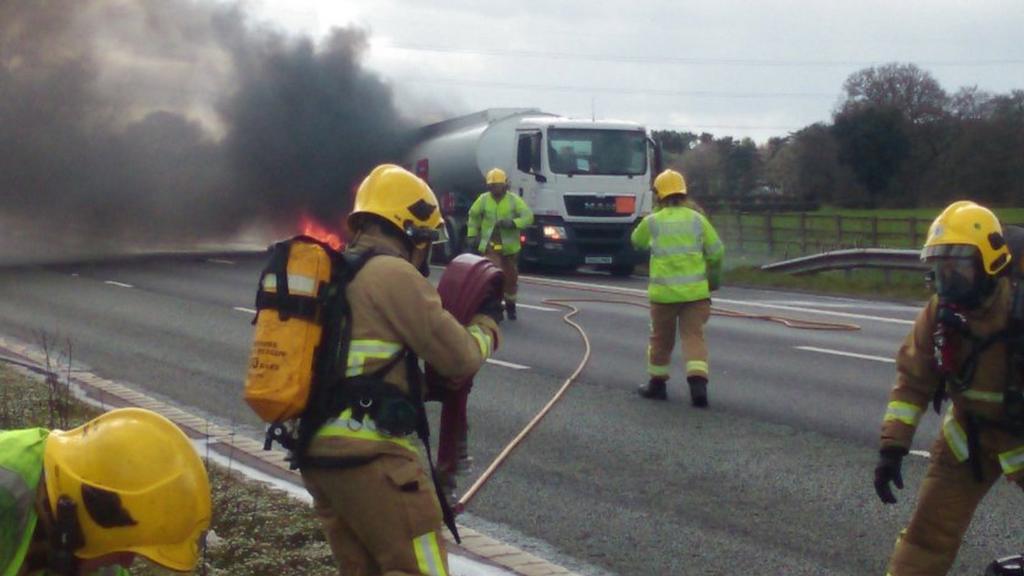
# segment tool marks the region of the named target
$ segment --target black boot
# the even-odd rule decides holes
[[[691,376],[687,378],[690,390],[691,402],[693,406],[701,408],[708,408],[708,399],[707,390],[708,378],[701,376]]]
[[[509,320],[514,321],[517,319],[516,308],[516,302],[506,300],[506,315]]]
[[[658,400],[667,400],[666,379],[651,378],[647,384],[639,387],[637,391],[640,396],[644,398]]]

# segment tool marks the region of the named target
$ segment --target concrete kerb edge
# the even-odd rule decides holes
[[[90,398],[111,407],[140,407],[159,413],[177,424],[192,438],[206,440],[210,449],[266,474],[301,486],[298,472],[291,470],[282,451],[264,451],[261,443],[247,437],[239,436],[233,431],[128,387],[85,371],[71,371],[71,380]],[[462,543],[457,546],[448,532],[443,531],[449,545],[521,576],[576,576],[573,572],[527,552],[494,539],[465,526],[458,525]],[[46,366],[46,356],[41,350],[0,336],[0,349],[17,356],[42,369]]]

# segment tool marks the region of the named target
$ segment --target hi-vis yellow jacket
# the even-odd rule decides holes
[[[934,334],[936,326],[937,298],[933,297],[926,307],[920,312],[911,331],[906,337],[896,356],[897,376],[883,420],[881,434],[881,447],[909,448],[921,417],[930,407],[936,389],[941,383],[934,362]],[[943,418],[942,433],[951,451],[960,462],[966,461],[969,455],[965,416],[968,412],[996,422],[1004,418],[1003,396],[1007,380],[1007,346],[1005,342],[998,341],[980,354],[972,384],[964,393],[951,393],[951,406]],[[1008,278],[998,280],[995,292],[981,308],[966,315],[973,336],[983,337],[998,333],[1006,327],[1011,303],[1011,286]],[[1024,440],[991,427],[983,427],[980,436],[981,450],[998,458],[1004,473],[1016,481],[1024,475]],[[968,356],[971,345],[965,342],[960,351],[960,362]]]
[[[485,315],[476,315],[467,328],[442,308],[438,292],[404,256],[405,250],[399,240],[369,231],[357,237],[351,249],[373,248],[378,255],[369,260],[348,286],[347,295],[352,311],[352,338],[347,366],[348,376],[371,373],[388,363],[407,347],[423,360],[431,364],[441,375],[457,380],[474,374],[497,346],[499,335],[497,324]],[[388,437],[378,433],[372,419],[366,416],[360,424],[350,418],[347,410],[321,428],[311,444],[309,456],[362,457],[385,453],[406,457],[416,457],[420,444],[415,435],[403,438]],[[399,362],[383,378],[408,393],[409,389],[405,362]]]
[[[501,254],[512,255],[521,251],[520,231],[533,223],[534,215],[523,199],[517,195],[507,192],[499,202],[494,199],[490,192],[483,192],[470,207],[467,228],[467,237],[478,237],[478,251],[484,253],[495,231],[498,221],[502,219],[512,219],[515,224],[515,228],[497,228],[502,247]]]
[[[717,233],[705,216],[689,207],[681,206],[666,206],[644,218],[632,233],[631,238],[634,248],[651,251],[648,292],[650,300],[656,303],[671,303],[692,302],[709,298],[711,289],[719,284],[724,248]]]

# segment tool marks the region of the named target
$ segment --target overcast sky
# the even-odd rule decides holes
[[[932,73],[948,92],[969,84],[995,93],[1024,88],[1024,0],[868,0],[833,2],[818,0],[778,0],[770,2],[711,0],[704,2],[645,0],[609,2],[574,0],[517,0],[502,3],[471,0],[359,0],[252,0],[256,14],[287,30],[321,36],[332,27],[354,24],[371,33],[371,47],[364,63],[393,83],[401,104],[423,117],[469,112],[489,107],[534,106],[564,115],[637,120],[650,126],[767,139],[831,117],[846,76],[863,67],[893,61],[914,62]]]

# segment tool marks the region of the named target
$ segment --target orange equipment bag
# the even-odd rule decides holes
[[[316,377],[317,357],[324,331],[325,307],[332,293],[332,270],[340,255],[328,246],[310,237],[299,236],[279,243],[270,248],[270,260],[261,275],[256,301],[257,315],[254,321],[255,329],[248,371],[244,391],[244,399],[261,419],[269,423],[279,423],[299,417],[305,409]]]

